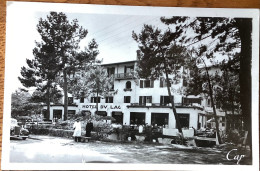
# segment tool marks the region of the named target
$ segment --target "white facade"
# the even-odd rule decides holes
[[[141,124],[156,125],[173,129],[176,129],[176,123],[169,99],[167,88],[163,82],[163,80],[156,80],[152,81],[140,79],[134,79],[132,74],[136,67],[136,61],[129,61],[131,62],[126,62],[102,65],[108,70],[108,74],[114,74],[115,78],[114,83],[114,90],[118,92],[112,97],[108,101],[107,97],[101,97],[98,106],[99,115],[116,117],[116,122],[121,124],[128,125],[132,124],[137,125]],[[177,112],[180,117],[181,125],[186,128],[192,127],[199,129],[205,126],[208,118],[205,117],[205,107],[207,107],[206,100],[202,100],[200,97],[192,96],[191,97],[189,104],[186,104],[183,95],[180,94],[179,90],[183,85],[183,81],[181,77],[179,83],[172,85],[172,93]],[[83,111],[87,111],[94,115],[96,114],[96,104],[91,97],[83,99],[73,99],[73,104],[69,104],[68,109],[69,115],[78,114]],[[63,119],[64,110],[62,105],[52,105],[51,107],[50,120],[56,117]]]

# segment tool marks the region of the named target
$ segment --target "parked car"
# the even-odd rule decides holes
[[[11,118],[10,134],[10,139],[21,139],[26,140],[26,137],[27,139],[29,135],[29,131],[26,129],[22,127],[24,126],[19,126],[17,120],[13,118]]]

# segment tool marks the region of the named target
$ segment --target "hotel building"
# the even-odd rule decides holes
[[[137,66],[137,61],[129,61],[127,62],[105,64],[101,65],[107,70],[108,75],[114,75],[114,90],[118,90],[115,95],[106,97],[92,97],[76,99],[70,96],[68,100],[69,101],[68,110],[68,115],[75,115],[82,112],[89,112],[94,116],[96,113],[96,103],[98,100],[98,115],[114,117],[116,123],[127,125],[134,124],[138,125],[141,124],[155,125],[165,127],[171,129],[176,129],[176,123],[168,94],[165,80],[161,78],[157,80],[136,79],[132,76]],[[177,112],[180,119],[181,126],[184,128],[188,128],[192,127],[198,129],[206,126],[208,120],[212,119],[212,108],[209,100],[199,96],[183,96],[180,89],[186,84],[186,79],[180,78],[176,83],[171,85],[172,94]],[[51,105],[50,110],[50,119],[56,118],[63,119],[64,109],[63,105]],[[220,129],[224,129],[225,125],[225,117],[224,113],[219,110],[217,112],[219,116],[220,125]],[[180,72],[185,72],[185,68],[181,67]]]

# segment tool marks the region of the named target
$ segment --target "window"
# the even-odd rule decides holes
[[[160,80],[160,87],[167,87],[167,82],[165,78],[161,77]],[[170,87],[171,85],[171,79],[169,79]]]
[[[53,112],[53,118],[60,119],[62,118],[62,110],[58,110],[54,109]]]
[[[161,96],[160,99],[160,105],[165,106],[170,104],[171,102],[170,98],[168,97],[170,96]],[[173,99],[174,99],[173,95],[172,98]]]
[[[124,103],[130,103],[131,101],[131,96],[124,96]]]
[[[68,104],[73,104],[73,97],[68,97]]]
[[[80,103],[84,103],[84,97],[81,97],[80,99]]]
[[[121,112],[112,112],[112,116],[115,120],[114,119],[113,123],[123,124],[123,113]]]
[[[76,110],[68,110],[68,116],[71,117],[76,114]]]
[[[146,103],[152,103],[152,96],[146,96]]]
[[[125,66],[124,74],[125,73],[130,73],[134,71],[134,65],[130,66]]]
[[[109,78],[110,76],[115,74],[115,67],[111,67],[113,68],[107,68],[107,72]]]
[[[113,103],[113,97],[106,97],[105,99],[105,103]]]
[[[140,88],[153,88],[154,86],[154,81],[152,80],[140,80]]]
[[[189,128],[189,124],[190,116],[189,114],[178,114],[179,119],[181,127],[182,128]],[[177,128],[177,123],[176,126]]]
[[[157,124],[157,126],[159,126],[168,125],[169,115],[168,113],[151,113],[151,124],[153,125]]]
[[[130,124],[133,125],[144,125],[145,123],[145,113],[143,112],[130,112]]]
[[[131,89],[131,83],[132,82],[128,81],[126,83],[126,89]]]
[[[139,104],[141,105],[145,105],[147,103],[152,103],[152,96],[139,96]]]
[[[91,97],[91,103],[100,103],[100,97]]]
[[[201,104],[201,100],[203,99],[199,98],[185,98],[184,96],[183,100],[183,104],[186,105],[193,104],[194,103]]]

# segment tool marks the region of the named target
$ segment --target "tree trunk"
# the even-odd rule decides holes
[[[212,86],[211,84],[210,77],[208,71],[208,69],[203,59],[202,59],[205,65],[206,73],[207,74],[207,78],[209,89],[209,93],[212,105],[214,118],[215,119],[216,127],[216,135],[218,138],[220,144],[222,143],[219,132],[219,124],[217,115],[214,101],[213,96]]]
[[[97,91],[96,104],[96,115],[98,115],[98,98],[99,92],[98,91],[99,87],[98,86]]]
[[[225,109],[225,131],[224,129],[225,132],[223,133],[227,134],[228,133],[227,126],[227,111]]]
[[[183,134],[182,129],[180,122],[179,117],[176,110],[174,103],[174,101],[172,97],[170,89],[169,78],[166,66],[166,62],[163,64],[165,64],[164,68],[165,68],[166,79],[167,83],[167,89],[168,93],[172,106],[172,110],[176,121],[176,125],[179,132],[181,136],[182,140],[182,144],[184,143],[183,140],[183,136],[184,138]]]
[[[63,84],[64,98],[64,120],[67,120],[68,112],[68,92],[67,88],[68,84],[67,82],[67,78],[66,67],[63,71],[63,79],[64,83]]]
[[[251,117],[252,113],[251,108],[251,70],[252,50],[252,41],[251,37],[252,31],[252,19],[238,18],[237,17],[236,22],[238,28],[241,41],[240,65],[239,79],[240,83],[240,98],[242,113],[243,118],[244,122],[244,129],[249,132],[248,133],[248,143],[251,147],[252,146],[252,142],[251,137],[252,139],[251,128],[252,130],[251,123]]]
[[[50,88],[48,84],[47,91],[47,112],[46,119],[49,120],[50,118]]]

